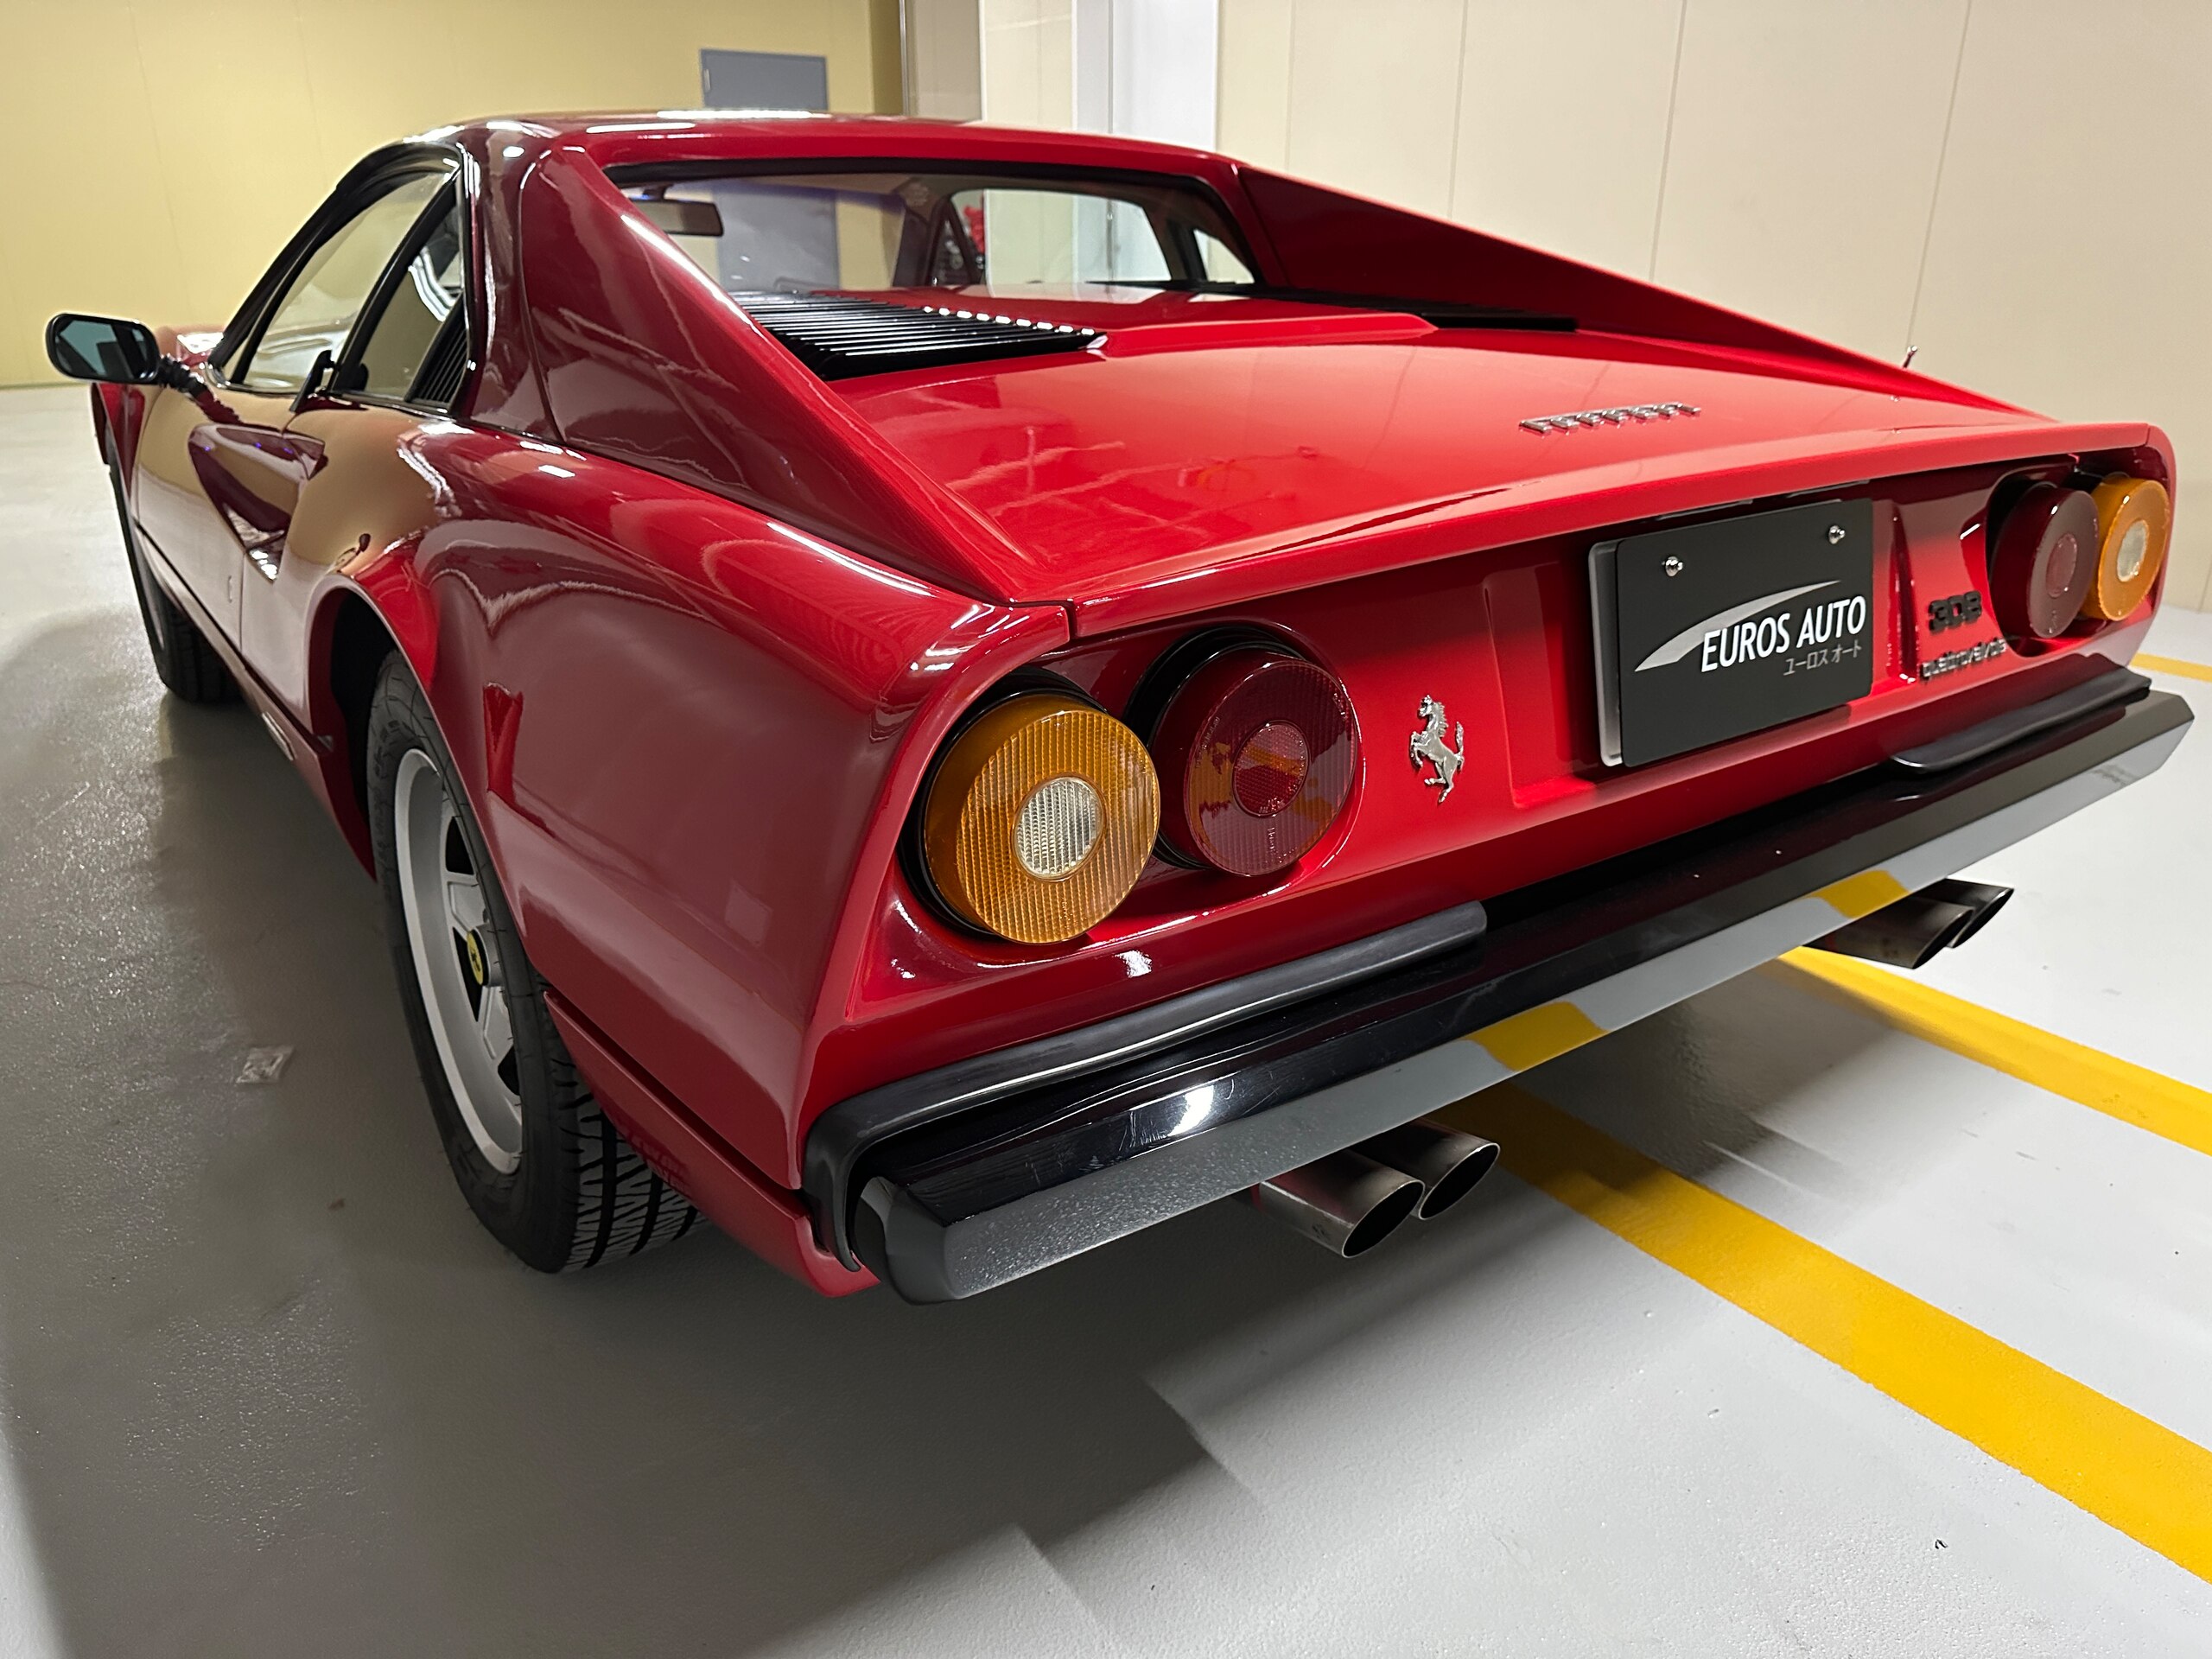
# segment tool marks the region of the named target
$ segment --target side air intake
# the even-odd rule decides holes
[[[1102,337],[1098,330],[944,306],[912,305],[834,295],[753,291],[731,296],[749,315],[824,380],[982,360],[1081,351]]]

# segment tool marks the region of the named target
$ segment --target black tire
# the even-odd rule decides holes
[[[370,826],[396,977],[424,1086],[456,1182],[481,1224],[523,1262],[545,1272],[573,1271],[682,1237],[698,1222],[698,1211],[650,1168],[602,1111],[578,1073],[546,1010],[543,984],[525,956],[465,791],[449,784],[456,775],[423,693],[400,655],[391,654],[379,673],[368,720],[365,764]],[[485,902],[490,950],[508,1006],[513,1045],[510,1088],[520,1096],[520,1142],[514,1168],[504,1171],[487,1157],[459,1106],[426,1007],[403,897],[397,815],[402,762],[418,751],[435,766]]]
[[[150,654],[159,677],[168,690],[183,701],[203,705],[236,701],[239,692],[220,656],[189,616],[169,596],[149,571],[126,504],[118,467],[111,446],[107,469]]]

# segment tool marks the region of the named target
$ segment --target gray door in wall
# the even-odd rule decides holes
[[[735,50],[705,49],[701,52],[703,102],[706,108],[820,111],[827,110],[826,59],[821,55],[779,54]]]

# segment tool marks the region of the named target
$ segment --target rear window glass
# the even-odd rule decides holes
[[[1032,179],[976,173],[880,171],[656,178],[626,168],[616,175],[631,200],[728,292],[874,292],[932,289],[1068,289],[1116,284],[1152,287],[1251,285],[1256,280],[1234,227],[1208,194],[1184,185],[1083,178]]]

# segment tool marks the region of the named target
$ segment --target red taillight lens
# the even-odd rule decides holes
[[[2080,613],[2097,569],[2100,547],[2098,510],[2088,493],[2045,481],[2031,486],[2003,518],[1989,560],[1992,600],[2001,627],[2016,639],[2050,639],[2063,632]]]
[[[1149,747],[1162,785],[1161,833],[1172,849],[1186,859],[1242,876],[1265,875],[1287,868],[1313,847],[1341,813],[1357,773],[1359,741],[1349,699],[1336,677],[1311,663],[1270,646],[1251,645],[1228,650],[1199,667],[1170,699]]]

